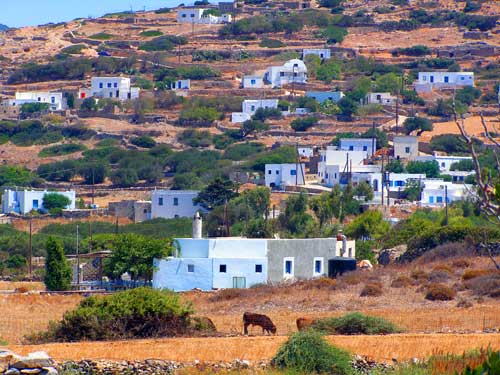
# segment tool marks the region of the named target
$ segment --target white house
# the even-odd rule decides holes
[[[229,14],[222,14],[221,16],[217,16],[210,14],[206,14],[207,9],[199,8],[185,8],[177,11],[177,22],[181,23],[204,24],[215,24],[230,23],[232,20],[232,16]]]
[[[343,92],[339,91],[307,91],[305,95],[307,97],[315,99],[317,101],[322,104],[326,101],[328,100],[334,102],[332,103],[336,103],[338,102],[345,96]]]
[[[307,83],[307,68],[303,61],[298,59],[294,59],[287,61],[283,66],[274,66],[268,67],[264,76],[264,79],[271,84],[273,88],[274,88],[293,83],[296,84],[303,84]]]
[[[174,82],[172,82],[171,86],[171,90],[189,90],[190,88],[190,79],[181,79],[183,80],[178,80]]]
[[[314,152],[313,147],[307,146],[299,146],[297,149],[299,156],[309,158],[312,156],[313,156]]]
[[[250,99],[242,101],[242,112],[233,112],[231,116],[231,122],[236,123],[243,122],[250,119],[253,114],[260,108],[266,109],[268,108],[277,109],[279,101],[278,99]]]
[[[395,104],[396,102],[396,97],[392,95],[388,92],[377,92],[373,93],[368,93],[365,97],[363,101],[363,104],[377,104],[390,106]]]
[[[319,58],[323,60],[330,59],[331,57],[331,50],[328,48],[324,48],[320,49],[303,49],[302,58],[304,60],[306,56],[311,55],[315,55],[319,57]]]
[[[49,110],[54,111],[60,111],[66,109],[66,102],[64,98],[62,92],[47,92],[35,91],[33,92],[16,92],[14,100],[8,100],[7,105],[13,107],[20,107],[24,104],[31,103],[43,103],[49,105]]]
[[[394,153],[394,157],[399,160],[400,159],[406,159],[411,160],[415,159],[418,155],[419,151],[418,150],[418,136],[395,136],[393,140]]]
[[[353,259],[355,255],[355,241],[349,241],[343,235],[334,238],[292,239],[251,239],[238,237],[220,238],[201,238],[200,232],[201,220],[195,217],[199,224],[193,224],[193,238],[182,238],[174,239],[174,243],[177,249],[177,254],[173,257],[162,259],[154,259],[153,289],[169,289],[177,292],[198,289],[206,291],[224,288],[248,288],[256,284],[269,283],[277,283],[290,279],[308,279],[331,274],[329,259]]]
[[[79,89],[79,98],[84,99],[89,97],[117,99],[122,101],[127,100],[135,99],[139,98],[140,88],[131,86],[131,82],[130,78],[124,77],[91,77],[91,89]]]
[[[258,89],[263,88],[264,85],[263,78],[259,76],[251,75],[245,75],[243,78],[242,83],[242,87],[245,88],[253,88]]]
[[[468,160],[472,162],[472,157],[468,156],[446,156],[434,154],[430,156],[419,156],[414,159],[417,161],[423,161],[421,162],[430,161],[435,161],[439,164],[440,172],[450,172],[452,165],[461,161]],[[473,168],[470,170],[473,171]]]
[[[65,196],[70,200],[70,204],[64,208],[72,210],[75,209],[76,196],[75,191],[58,191],[36,190],[16,190],[6,189],[3,194],[2,199],[2,213],[6,214],[11,213],[26,214],[34,210],[39,210],[44,211],[43,200],[45,195],[51,193],[56,193]]]
[[[418,92],[429,92],[436,88],[436,89],[449,88],[454,88],[466,86],[474,86],[474,72],[419,72],[417,81],[415,84],[415,90]]]
[[[369,158],[375,153],[376,149],[376,138],[341,138],[340,141],[340,150],[349,151],[361,151],[366,152],[366,157]]]
[[[342,175],[352,168],[352,169],[356,168],[357,171],[370,172],[379,172],[378,166],[365,166],[364,161],[367,156],[367,151],[353,151],[339,150],[333,146],[328,146],[326,150],[320,150],[320,160],[318,164],[318,171],[317,176],[319,181],[330,187],[340,183]],[[373,167],[378,168],[378,169],[371,168]]]
[[[424,181],[424,186],[422,193],[421,205],[426,206],[440,206],[444,205],[446,201],[449,203],[451,202],[465,200],[474,189],[469,185],[459,184],[455,184],[451,182],[446,182],[441,179],[428,179]]]
[[[291,164],[265,164],[265,185],[272,188],[279,187],[294,185],[305,185],[305,164],[301,163],[295,164],[289,163]]]
[[[167,219],[183,217],[192,217],[197,211],[206,212],[206,209],[198,204],[193,202],[193,199],[197,197],[200,191],[182,190],[155,190],[151,192],[151,218],[167,218]]]

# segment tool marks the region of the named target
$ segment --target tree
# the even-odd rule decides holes
[[[289,196],[286,201],[286,207],[284,212],[280,214],[278,219],[281,227],[289,236],[297,238],[305,238],[317,236],[318,232],[317,224],[312,216],[306,212],[308,205],[308,195],[304,192],[299,193],[301,194]]]
[[[93,98],[87,98],[85,99],[84,99],[80,106],[80,110],[85,111],[91,112],[92,111],[96,111],[98,107],[97,108],[97,103],[95,99]]]
[[[66,103],[68,107],[68,108],[73,109],[75,104],[75,98],[74,94],[67,92],[66,93],[65,91],[64,96],[66,100]]]
[[[268,125],[263,122],[259,120],[248,120],[244,122],[243,123],[241,127],[241,132],[243,137],[246,137],[254,133],[256,133],[264,131],[269,129],[269,125]]]
[[[113,184],[118,186],[127,187],[132,186],[137,183],[139,179],[138,178],[136,170],[129,168],[123,168],[116,170],[111,176],[111,180]]]
[[[331,82],[334,79],[339,79],[341,70],[340,64],[332,60],[326,60],[317,70],[316,74],[316,78],[327,83]]]
[[[438,163],[435,161],[428,161],[424,162],[416,161],[410,161],[407,165],[406,169],[408,173],[415,174],[425,174],[427,178],[437,178],[440,172]]]
[[[371,185],[365,181],[363,181],[360,183],[354,188],[353,193],[355,197],[359,197],[364,199],[366,203],[367,202],[371,201],[373,199],[374,195],[373,189]]]
[[[353,100],[350,98],[346,96],[344,96],[337,104],[340,110],[342,115],[348,117],[346,118],[351,118],[353,114],[355,114],[358,108],[358,104]]]
[[[469,106],[473,104],[473,102],[481,97],[481,90],[475,87],[470,86],[466,86],[456,91],[455,98],[455,100],[459,101],[462,103],[469,105]]]
[[[43,112],[48,110],[49,108],[49,104],[47,103],[33,102],[35,103],[26,103],[22,104],[21,109],[21,113],[24,115],[29,115],[31,114]]]
[[[67,207],[72,203],[70,199],[64,195],[56,193],[48,193],[43,196],[43,207],[51,213],[56,213]]]
[[[321,64],[321,58],[318,56],[313,54],[309,54],[304,58],[304,62],[307,68],[308,74],[311,77],[316,77],[316,73],[319,68]],[[306,97],[300,97],[303,98],[308,98]],[[303,106],[298,106],[301,107]]]
[[[391,160],[386,166],[385,170],[388,172],[393,173],[403,173],[405,172],[405,168],[403,164],[402,164],[400,160]]]
[[[210,209],[214,207],[223,205],[228,202],[233,198],[238,196],[237,190],[237,186],[238,185],[227,179],[217,178],[215,180],[199,193],[197,197],[193,199],[193,203],[197,203],[206,208]]]
[[[363,240],[376,240],[381,238],[390,230],[390,224],[386,221],[385,221],[381,212],[376,210],[368,210],[354,219],[353,221],[346,226],[345,232],[348,237],[352,237]]]
[[[155,140],[150,136],[146,135],[141,135],[143,136],[135,137],[131,138],[130,141],[132,144],[138,147],[145,148],[153,148],[156,144]]]
[[[378,77],[375,81],[374,87],[374,91],[379,92],[389,92],[394,94],[401,90],[402,84],[402,77],[394,73],[388,73]]]
[[[370,128],[370,129],[365,132],[365,133],[361,134],[361,138],[371,138],[375,137],[376,139],[376,145],[377,149],[379,149],[384,148],[388,146],[388,143],[387,134],[379,129],[374,129]]]
[[[71,285],[72,273],[70,266],[65,256],[63,248],[59,240],[51,236],[47,239],[46,246],[46,256],[45,269],[46,273],[44,281],[48,291],[62,291],[70,289]]]
[[[413,202],[416,201],[420,201],[421,199],[421,195],[423,188],[422,184],[417,180],[410,180],[405,186],[405,187],[402,193],[402,198]]]
[[[316,117],[307,117],[303,118],[298,118],[293,120],[290,125],[295,131],[305,131],[314,126],[318,123],[318,118]]]
[[[115,280],[120,278],[122,274],[128,273],[133,281],[141,279],[147,281],[152,279],[154,268],[154,259],[161,259],[173,254],[173,248],[171,242],[161,239],[156,239],[132,233],[117,235],[111,246],[112,256],[105,261],[105,273]]]
[[[28,186],[32,181],[34,177],[30,171],[26,168],[17,166],[1,165],[0,168],[0,186],[8,185],[21,186]]]
[[[332,201],[330,194],[326,192],[314,197],[310,199],[309,205],[312,210],[319,221],[320,228],[324,227],[324,224],[331,220],[334,216],[334,211]]]
[[[419,136],[425,131],[432,131],[433,129],[433,125],[431,121],[425,118],[419,117],[408,117],[404,122],[403,124],[404,130],[407,135],[411,134],[413,131],[417,130],[417,136]]]

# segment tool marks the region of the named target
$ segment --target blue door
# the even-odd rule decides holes
[[[434,198],[435,197],[431,196],[429,198],[429,203],[432,203],[430,204],[434,203]]]

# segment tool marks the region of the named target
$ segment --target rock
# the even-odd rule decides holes
[[[378,257],[378,263],[382,265],[388,265],[395,262],[395,260],[399,258],[401,255],[405,253],[407,249],[407,244],[402,244],[404,245],[399,245],[393,248],[381,250]]]
[[[30,353],[25,357],[21,357],[14,363],[10,366],[20,370],[23,369],[28,369],[48,367],[52,367],[53,362],[46,352],[41,351],[37,352]]]
[[[6,375],[20,375],[20,371],[19,370],[15,368],[12,368],[8,370],[3,374]]]
[[[21,370],[21,374],[31,375],[35,375],[40,374],[43,370],[40,368],[34,368],[32,369],[23,369]]]
[[[44,366],[42,375],[57,375],[58,373],[57,369],[53,367],[45,367]]]

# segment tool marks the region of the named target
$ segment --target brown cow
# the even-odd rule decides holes
[[[275,334],[276,332],[276,327],[273,323],[270,318],[265,315],[253,313],[245,312],[243,315],[244,330],[244,334],[248,336],[248,326],[251,325],[256,326],[260,326],[264,335],[265,332]]]
[[[296,323],[298,331],[303,331],[311,327],[316,321],[315,319],[307,318],[298,318],[296,321]]]

